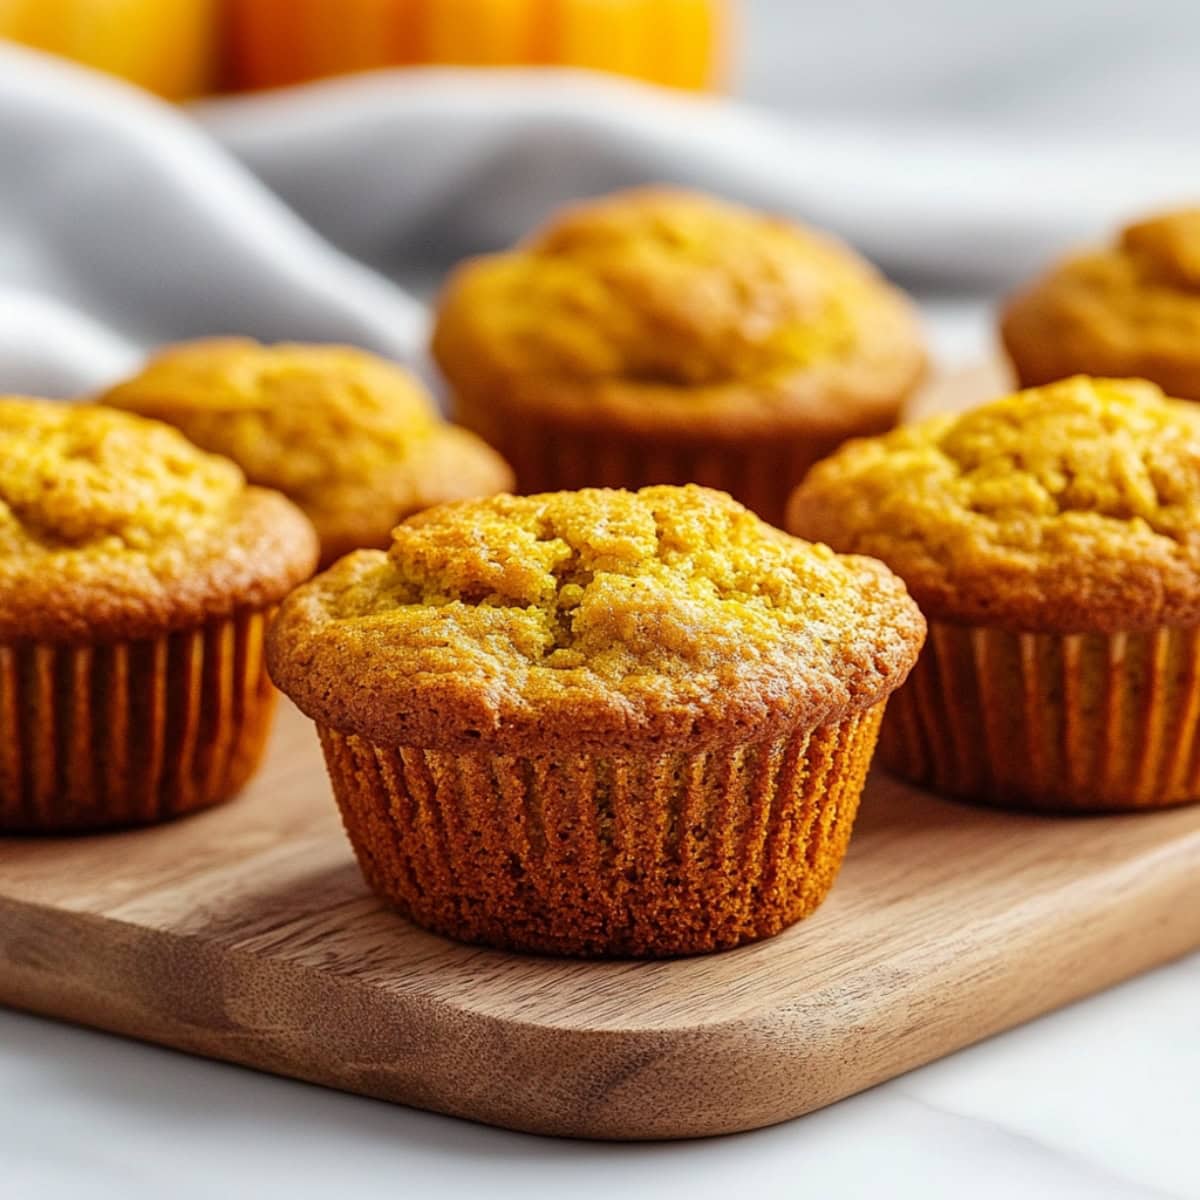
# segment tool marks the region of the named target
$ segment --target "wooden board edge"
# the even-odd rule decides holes
[[[1200,946],[1200,915],[1189,880],[1169,872],[1119,893],[1115,901],[1136,911],[1137,928],[1079,921],[1066,904],[1058,919],[1032,932],[1015,955],[1002,929],[993,942],[946,947],[934,969],[921,975],[833,988],[755,1017],[672,1029],[590,1030],[511,1021],[415,994],[381,989],[324,972],[105,918],[0,899],[0,1004],[304,1081],[524,1132],[594,1139],[651,1140],[714,1136],[759,1128],[803,1115],[1176,958]],[[80,960],[97,985],[81,983]]]

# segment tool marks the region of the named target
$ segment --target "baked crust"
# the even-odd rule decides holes
[[[846,553],[875,555],[900,574],[929,619],[1034,632],[1111,633],[1200,624],[1200,414],[1188,403],[1166,399],[1155,385],[1143,381],[1076,378],[1009,396],[962,415],[940,416],[876,438],[855,440],[815,467],[791,498],[787,528]]]
[[[1200,207],[1157,216],[1126,227],[1114,246],[1077,255],[1060,263],[1010,300],[1001,320],[1002,339],[1023,386],[1039,385],[1080,372],[1101,376],[1146,378],[1160,385],[1170,395],[1200,401]]]
[[[230,615],[240,609],[272,606],[313,570],[317,541],[309,521],[281,495],[248,486],[235,464],[198,450],[169,427],[102,407],[17,398],[0,398],[0,587],[0,641],[105,642],[146,638]]]
[[[252,483],[282,491],[305,512],[319,533],[325,565],[359,546],[387,547],[392,526],[409,514],[438,503],[511,489],[512,472],[498,453],[473,434],[442,422],[418,378],[394,363],[350,346],[287,344],[266,346],[249,339],[227,338],[185,343],[162,350],[134,377],[107,391],[101,402],[175,425],[197,446],[235,460]]]
[[[877,561],[843,558],[775,531],[722,493],[693,486],[647,488],[637,493],[598,489],[524,497],[501,496],[434,508],[398,526],[390,553],[361,550],[289,596],[268,638],[268,665],[277,684],[317,723],[382,745],[520,753],[575,749],[687,751],[766,739],[825,724],[876,704],[901,683],[915,660],[925,632],[923,619],[899,580]]]
[[[453,273],[441,297],[432,351],[452,385],[461,418],[503,447],[503,422],[525,415],[564,426],[700,441],[718,437],[751,439],[793,434],[846,435],[892,422],[924,372],[925,358],[917,322],[909,302],[860,257],[833,239],[784,220],[685,191],[644,188],[570,208],[515,251],[471,260]]]

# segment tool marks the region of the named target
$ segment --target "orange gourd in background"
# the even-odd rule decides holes
[[[170,99],[185,99],[210,91],[219,82],[216,68],[221,0],[0,0],[0,36],[66,57],[122,77]]]
[[[265,89],[337,74],[404,64],[520,65],[527,64],[578,66],[617,72],[677,87],[701,90],[716,85],[724,75],[732,0],[0,0],[0,36],[59,54],[127,79],[171,99],[186,99],[223,86]]]
[[[615,72],[675,86],[698,90],[714,86],[723,75],[725,64],[721,61],[728,5],[712,0],[550,0],[539,7],[550,9],[547,18],[551,48],[549,61]]]
[[[493,65],[516,64],[572,65],[611,71],[696,90],[713,86],[723,76],[729,0],[340,0],[231,0],[230,39],[232,82],[240,88],[273,87],[312,78],[396,64],[431,63]]]

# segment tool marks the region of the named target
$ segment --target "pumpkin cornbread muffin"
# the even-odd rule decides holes
[[[248,339],[219,339],[180,344],[160,352],[138,375],[105,393],[101,402],[171,423],[201,448],[233,458],[252,483],[282,491],[304,511],[319,532],[323,565],[359,547],[386,547],[392,527],[409,514],[441,502],[510,490],[513,474],[499,455],[473,434],[442,421],[420,382],[399,366],[361,350],[341,346],[286,344],[265,346]]]
[[[937,417],[878,438],[853,442],[813,470],[791,500],[788,528],[847,552],[876,555],[902,576],[931,623],[930,640],[909,682],[893,701],[881,738],[881,756],[899,774],[942,791],[1007,805],[1064,810],[1146,809],[1197,800],[1200,788],[1200,412],[1144,381],[1077,377],[995,401],[963,415]]]
[[[1038,385],[1081,372],[1101,376],[1138,376],[1157,383],[1170,395],[1200,401],[1200,207],[1154,217],[1125,227],[1115,246],[1085,253],[1066,260],[1010,301],[1001,323],[1004,343],[1022,385]]]
[[[521,247],[468,262],[453,274],[440,302],[432,349],[451,385],[457,417],[505,453],[525,491],[592,485],[635,487],[646,484],[698,482],[728,491],[772,523],[781,524],[787,495],[809,466],[850,436],[887,430],[923,374],[925,359],[916,319],[906,299],[847,247],[813,230],[698,194],[654,189],[626,192],[569,209]]]
[[[262,648],[266,617],[284,594],[312,571],[316,561],[316,537],[301,512],[276,493],[249,487],[233,462],[201,452],[167,426],[103,408],[20,398],[0,398],[0,830],[50,832],[149,822],[220,802],[233,795],[255,769],[268,730],[274,695],[264,670]]]
[[[663,487],[639,491],[595,490],[466,502],[432,509],[398,526],[390,552],[364,551],[347,557],[287,599],[268,639],[268,661],[275,681],[317,722],[338,803],[364,874],[377,892],[429,929],[468,941],[560,954],[666,956],[713,950],[774,934],[815,909],[830,888],[844,854],[886,698],[908,673],[924,635],[924,622],[899,580],[874,560],[839,557],[774,530],[726,496],[700,487]]]

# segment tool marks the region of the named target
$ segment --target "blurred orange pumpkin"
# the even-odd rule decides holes
[[[0,0],[0,37],[52,52],[122,77],[170,99],[184,99],[210,91],[217,81],[217,41],[221,0]]]
[[[0,36],[59,54],[127,79],[171,99],[186,99],[224,86],[265,89],[365,69],[417,63],[481,65],[539,64],[577,66],[617,72],[683,88],[702,89],[716,85],[724,74],[732,0],[0,0]]]
[[[340,0],[230,0],[230,60],[234,86],[253,88],[274,87],[313,78],[397,64],[427,63],[571,65],[613,71],[683,88],[702,89],[715,85],[723,75],[729,0]]]

